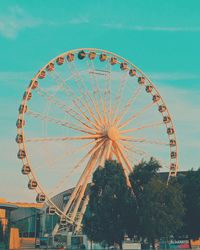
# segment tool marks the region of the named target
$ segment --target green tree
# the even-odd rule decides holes
[[[152,243],[153,249],[155,246],[155,240],[163,237],[167,238],[171,235],[175,235],[182,225],[182,218],[184,213],[183,202],[183,197],[181,189],[179,185],[174,182],[170,182],[168,186],[165,179],[164,182],[158,173],[158,171],[161,167],[159,163],[153,157],[147,162],[143,161],[134,168],[134,172],[130,176],[130,180],[136,195],[138,207],[137,212],[139,222],[138,225],[138,236],[144,239],[148,239],[148,241]]]
[[[117,243],[122,250],[122,242],[124,238],[125,233],[130,230],[130,210],[136,211],[136,204],[133,193],[126,183],[126,179],[122,168],[120,164],[115,161],[106,161],[104,168],[99,168],[94,172],[92,184],[90,190],[90,197],[89,202],[86,213],[83,220],[83,230],[90,240],[92,240],[95,242],[104,242],[108,245],[112,245]],[[131,223],[133,228],[136,227],[135,221],[136,217],[132,211],[132,219]]]
[[[186,175],[182,175],[178,176],[178,182],[181,184],[184,195],[184,204],[186,212],[185,212],[183,229],[180,233],[189,237],[189,239],[196,239],[200,237],[200,185],[200,168],[196,171],[192,170],[187,172]]]
[[[159,178],[158,170],[162,167],[161,166],[157,160],[155,158],[151,157],[149,161],[143,161],[137,165],[134,166],[134,170],[130,175],[129,177],[135,194],[136,194],[137,197],[141,194],[144,187],[143,186],[149,182],[152,178]]]
[[[139,205],[138,213],[139,219],[139,235],[144,239],[148,239],[148,241],[152,243],[152,247],[155,248],[155,240],[158,239],[158,241],[161,237],[168,238],[172,235],[176,235],[177,231],[182,227],[182,221],[184,212],[183,201],[182,199],[183,197],[180,187],[176,185],[172,184],[166,185],[166,183],[162,181],[157,178],[152,178],[148,183],[144,185],[144,189],[138,201]]]

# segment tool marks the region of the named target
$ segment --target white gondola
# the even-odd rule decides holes
[[[31,81],[29,85],[30,88],[31,86],[31,89],[35,89],[39,86],[38,81],[34,80],[36,81]]]
[[[174,129],[172,128],[167,128],[167,134],[170,135],[174,134]]]
[[[56,211],[55,207],[51,206],[47,208],[47,212],[49,215],[53,215],[57,212]]]
[[[172,153],[171,151],[171,158],[173,159],[177,157],[177,153],[173,151]]]
[[[23,96],[24,101],[25,99],[30,100],[32,97],[32,93],[30,91],[28,94],[28,91],[26,91]]]
[[[44,79],[46,75],[46,72],[44,70],[40,72],[38,76],[39,79]]]
[[[42,203],[45,202],[46,197],[45,194],[41,193],[39,193],[36,198],[36,202],[38,203]]]
[[[147,87],[146,85],[146,91],[147,93],[151,93],[153,89],[153,86],[152,85],[148,85]]]
[[[48,64],[46,68],[47,71],[53,71],[55,67],[54,65],[55,64],[51,62],[51,63]]]
[[[96,53],[92,51],[88,54],[88,56],[90,60],[94,60],[96,57]]]
[[[120,69],[123,70],[128,70],[129,68],[127,63],[126,62],[122,62],[120,65]]]
[[[20,128],[22,128],[22,124],[24,127],[25,123],[25,120],[19,119],[18,119],[16,123],[16,127],[19,129]]]
[[[16,138],[16,142],[19,144],[23,143],[23,138],[22,134],[17,134]]]
[[[60,221],[60,225],[64,226],[68,223],[67,222],[66,216],[61,216]]]
[[[21,150],[19,150],[17,155],[19,159],[23,159],[27,156],[26,155],[25,151],[20,149]]]
[[[111,57],[110,60],[110,64],[113,65],[117,64],[117,58],[115,57]]]
[[[60,56],[62,57],[58,57],[56,60],[56,62],[58,65],[62,65],[64,62],[65,61],[63,56]]]
[[[145,82],[145,77],[141,76],[143,77],[138,77],[138,83],[143,85]]]
[[[32,179],[30,180],[29,181],[28,186],[29,190],[30,188],[31,190],[36,188],[37,186],[37,184],[36,180]]]
[[[166,124],[170,122],[171,122],[171,118],[168,116],[164,116],[163,118],[163,122]]]
[[[107,57],[107,55],[105,54],[101,54],[99,57],[100,61],[106,61]]]
[[[176,140],[172,139],[170,141],[170,146],[173,146],[171,147],[176,146]]]
[[[158,111],[162,113],[166,111],[166,109],[167,109],[165,105],[159,105],[158,110]]]
[[[83,59],[86,57],[86,53],[82,50],[80,51],[79,51],[78,55],[78,59],[82,60]]]
[[[31,171],[30,166],[29,165],[25,165],[23,166],[21,171],[23,175],[28,175]]]
[[[27,105],[20,105],[19,108],[19,112],[20,114],[25,113],[26,113],[27,109]]]
[[[176,170],[176,164],[172,163],[170,166],[170,170],[173,172],[177,171]]]
[[[134,69],[130,69],[129,71],[129,75],[133,77],[134,76],[136,76],[136,70]]]
[[[68,53],[67,56],[67,61],[72,62],[74,59],[74,54],[72,53]]]
[[[154,103],[158,102],[160,100],[160,96],[158,95],[154,95],[152,99]]]

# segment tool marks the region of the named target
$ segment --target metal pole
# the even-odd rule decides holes
[[[35,208],[35,231],[34,229],[35,233],[34,231],[35,239],[35,247],[36,245],[36,238],[37,224],[37,213]]]

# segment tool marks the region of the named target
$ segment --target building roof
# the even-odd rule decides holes
[[[15,208],[13,207],[17,208],[19,207],[30,208],[42,208],[44,204],[42,203],[35,203],[19,202],[9,202],[2,198],[0,198],[0,208],[10,208],[8,207],[13,208],[11,207]]]

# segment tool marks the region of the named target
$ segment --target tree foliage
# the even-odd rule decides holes
[[[103,242],[110,246],[115,243],[121,244],[126,233],[130,237],[138,236],[151,242],[153,247],[156,240],[162,237],[168,238],[169,236],[176,235],[183,225],[184,207],[182,190],[178,182],[172,181],[168,183],[160,177],[159,170],[162,166],[152,157],[148,162],[144,161],[134,167],[134,171],[130,176],[130,180],[132,187],[132,191],[127,185],[123,170],[120,164],[115,161],[107,161],[104,168],[98,168],[93,175],[93,181],[90,190],[90,197],[83,223],[83,230],[90,240],[97,242]]]
[[[156,239],[160,239],[162,237],[167,238],[172,235],[175,235],[177,231],[182,227],[182,219],[184,211],[182,198],[182,194],[181,189],[177,186],[169,184],[168,186],[162,181],[157,178],[152,178],[148,183],[144,185],[144,190],[140,196],[139,201],[138,199],[139,207],[138,213],[139,219],[139,234],[143,239],[147,238],[151,242],[153,246]]]
[[[162,167],[161,166],[157,160],[155,160],[152,156],[148,162],[144,161],[143,161],[137,165],[134,166],[134,170],[130,175],[130,179],[134,192],[138,198],[142,192],[144,187],[143,186],[149,182],[152,178],[159,178],[158,170]]]
[[[183,203],[183,197],[181,189],[179,185],[172,182],[167,185],[166,180],[163,181],[158,173],[161,166],[155,159],[151,158],[148,162],[143,161],[135,167],[134,172],[130,175],[130,179],[134,190],[136,194],[138,207],[137,213],[139,222],[138,225],[138,235],[144,239],[148,239],[151,243],[152,241],[153,248],[155,240],[164,237],[168,237],[171,235],[175,235],[177,231],[182,227],[182,220],[184,212]]]
[[[196,239],[200,237],[200,169],[196,170],[198,171],[194,171],[192,170],[187,172],[186,175],[182,175],[178,176],[178,182],[182,187],[182,188],[184,195],[184,206],[186,211],[183,222],[184,220],[184,225],[181,233],[180,234],[186,235],[191,239]]]
[[[99,168],[94,172],[92,184],[90,190],[90,198],[86,213],[83,220],[84,224],[83,229],[91,241],[100,242],[104,241],[108,245],[112,245],[117,243],[121,246],[122,242],[124,238],[124,234],[129,230],[130,224],[130,211],[136,211],[136,203],[130,188],[126,185],[126,179],[122,168],[120,164],[115,161],[106,161],[104,168]],[[131,224],[134,225],[135,217],[133,212]]]

